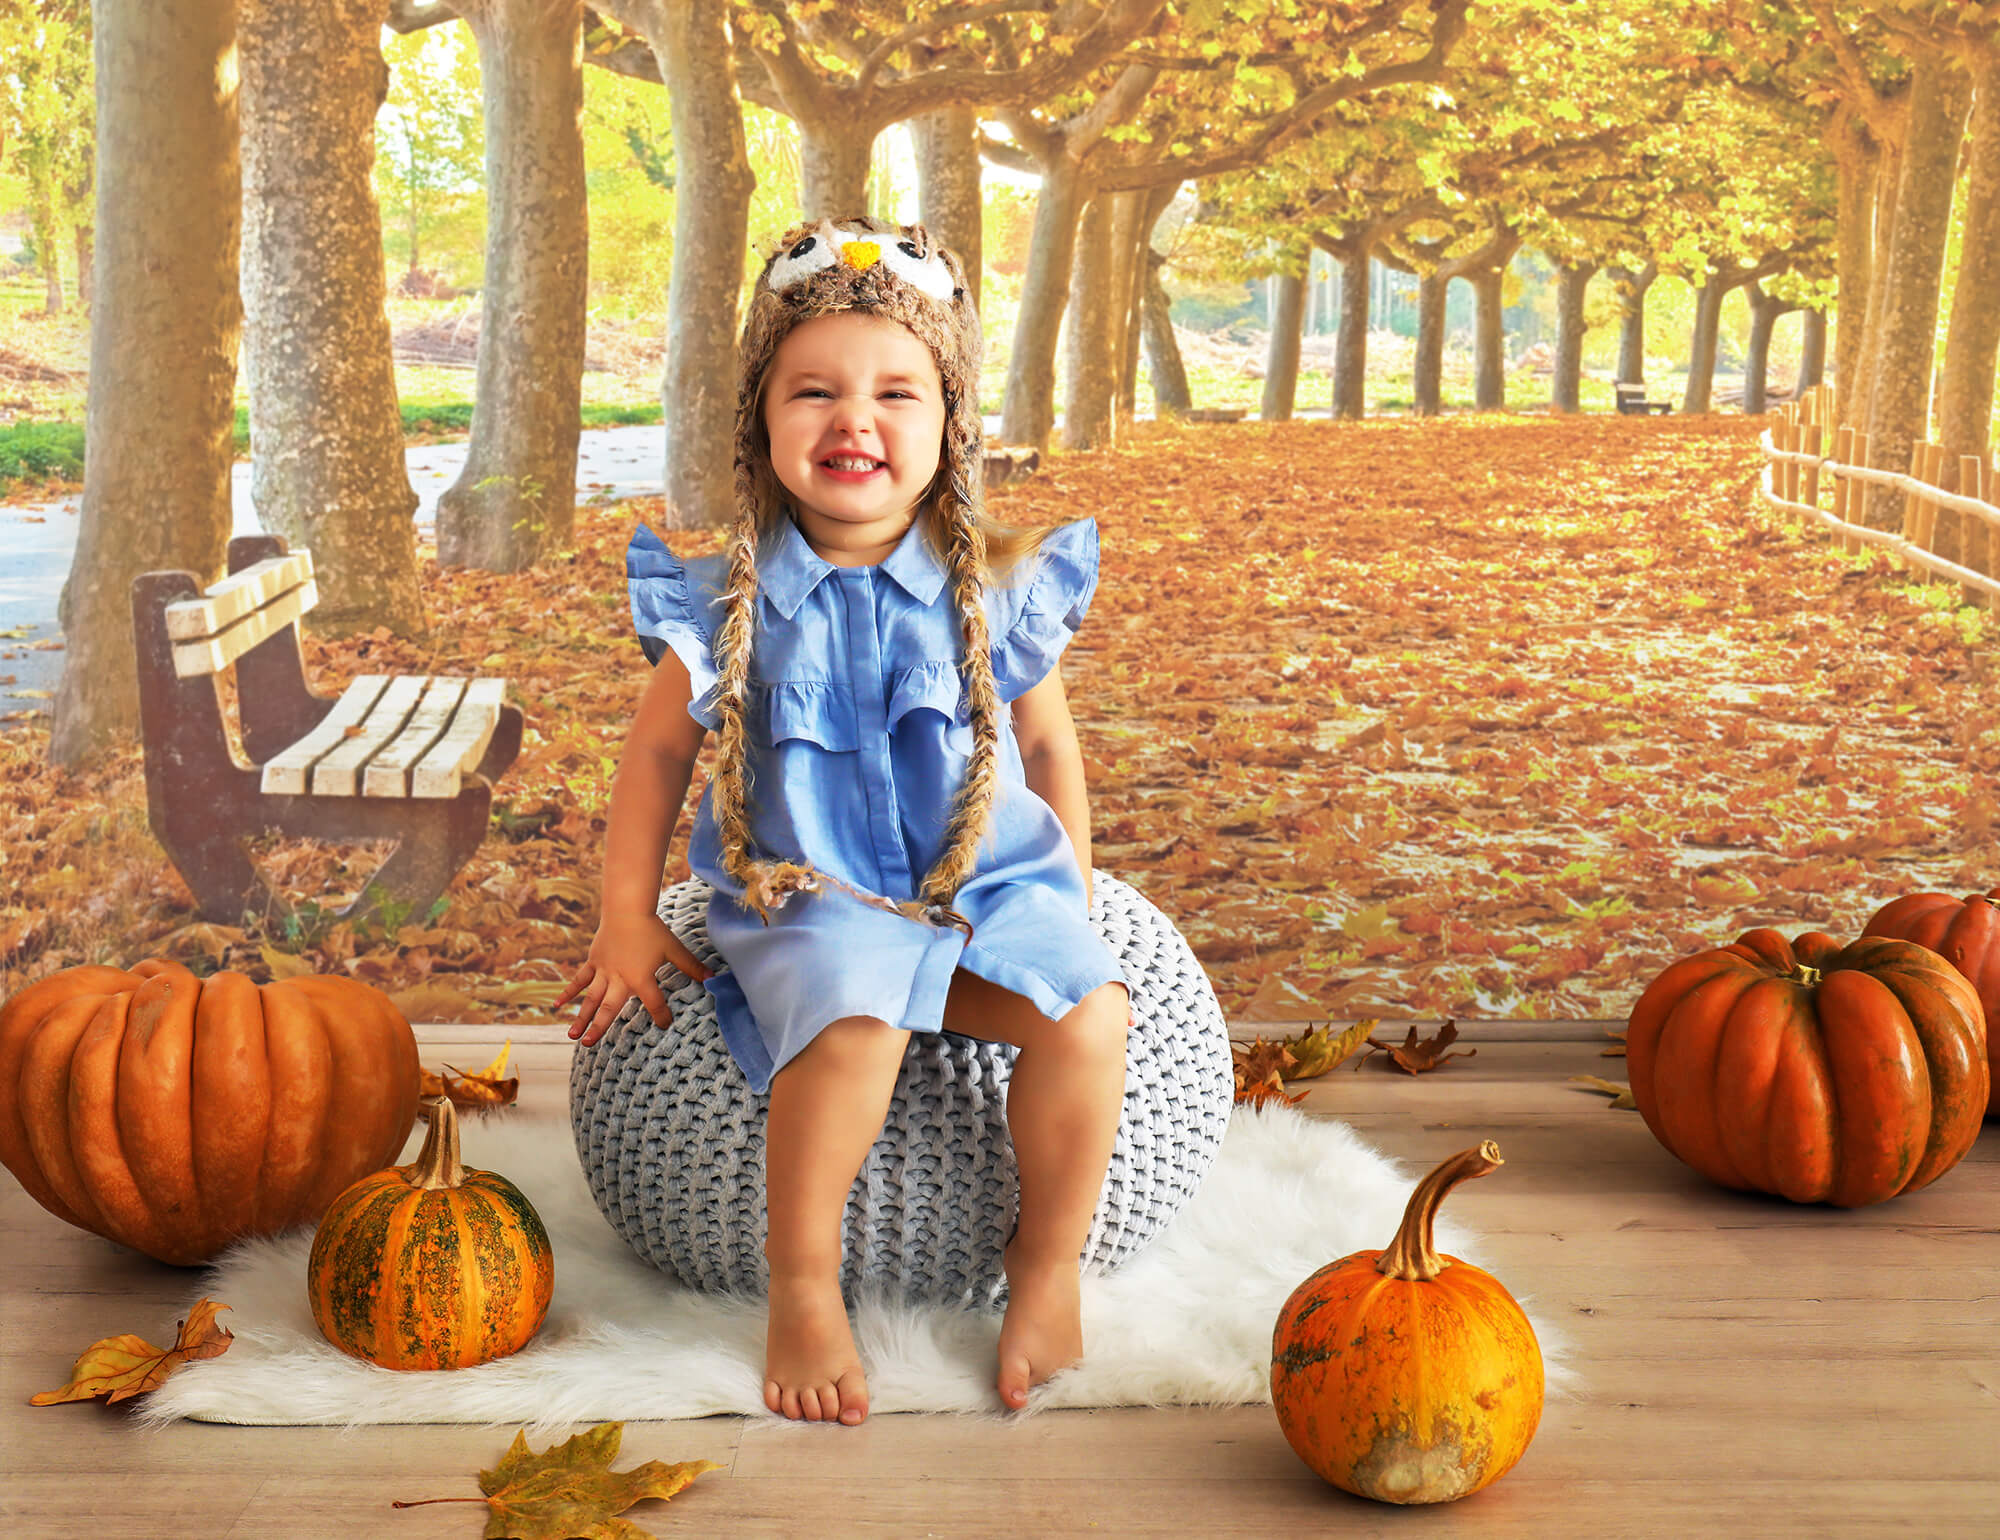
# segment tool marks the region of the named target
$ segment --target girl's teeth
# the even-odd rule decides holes
[[[863,471],[875,469],[879,462],[863,459],[834,458],[824,462],[831,468],[844,471]]]

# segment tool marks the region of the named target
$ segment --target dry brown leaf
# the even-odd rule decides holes
[[[511,1047],[510,1038],[492,1062],[482,1070],[468,1074],[446,1064],[443,1074],[428,1070],[421,1070],[420,1097],[445,1096],[458,1108],[469,1110],[512,1105],[518,1097],[519,1077],[506,1077],[506,1067]]]
[[[671,1500],[703,1473],[725,1467],[706,1460],[670,1464],[653,1460],[626,1472],[611,1471],[622,1441],[623,1422],[603,1423],[537,1455],[520,1432],[497,1467],[478,1473],[484,1498],[447,1498],[392,1502],[397,1509],[451,1502],[485,1502],[489,1510],[485,1540],[653,1540],[649,1532],[619,1514],[644,1499]]]
[[[1582,1084],[1589,1089],[1610,1095],[1613,1099],[1608,1106],[1614,1110],[1636,1110],[1636,1104],[1629,1086],[1604,1079],[1599,1076],[1569,1076],[1571,1082]]]
[[[184,1322],[177,1323],[177,1335],[173,1348],[161,1348],[129,1333],[96,1341],[76,1359],[69,1382],[63,1388],[31,1396],[31,1405],[42,1406],[103,1397],[108,1405],[155,1389],[184,1362],[218,1356],[227,1350],[233,1340],[232,1334],[215,1323],[216,1313],[231,1307],[205,1298],[198,1301]]]
[[[1421,1038],[1419,1026],[1412,1025],[1404,1042],[1400,1045],[1380,1043],[1371,1037],[1367,1039],[1368,1046],[1386,1052],[1397,1067],[1412,1075],[1433,1071],[1451,1058],[1476,1056],[1476,1049],[1469,1048],[1455,1054],[1444,1052],[1456,1041],[1458,1034],[1454,1018],[1446,1018],[1435,1037],[1427,1039]]]

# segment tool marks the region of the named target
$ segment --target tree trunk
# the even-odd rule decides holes
[[[1843,116],[1835,122],[1832,139],[1837,177],[1836,263],[1839,323],[1835,344],[1836,415],[1839,424],[1858,428],[1865,423],[1865,390],[1860,375],[1875,268],[1874,255],[1875,184],[1882,157],[1878,149],[1857,122]]]
[[[1037,204],[1028,262],[1011,350],[1003,406],[1002,438],[1007,444],[1047,449],[1053,431],[1056,354],[1083,208],[1090,194],[1079,166],[1065,158],[1046,170]]]
[[[1129,248],[1135,213],[1132,194],[1098,194],[1087,207],[1078,235],[1079,248],[1072,275],[1067,328],[1067,385],[1064,415],[1064,443],[1071,451],[1110,445],[1116,438],[1114,404],[1123,349],[1121,323],[1126,309],[1121,280],[1130,268],[1123,255]]]
[[[1824,382],[1827,333],[1827,316],[1823,310],[1807,310],[1803,316],[1802,339],[1797,392],[1801,396]]]
[[[1746,286],[1752,314],[1751,330],[1745,360],[1742,410],[1747,415],[1762,415],[1768,408],[1768,367],[1770,344],[1777,320],[1784,314],[1796,308],[1767,294],[1760,283],[1754,281]]]
[[[1293,414],[1300,363],[1305,289],[1305,263],[1302,259],[1294,269],[1278,274],[1276,300],[1272,316],[1259,418],[1268,422],[1289,421]]]
[[[1145,255],[1146,269],[1142,321],[1145,345],[1157,417],[1182,416],[1192,408],[1185,370],[1171,323],[1170,300],[1159,274],[1166,258],[1149,247]]]
[[[61,233],[56,208],[56,190],[53,170],[43,164],[47,157],[44,152],[38,155],[29,172],[30,225],[35,239],[35,253],[39,272],[44,281],[44,314],[52,316],[61,313],[65,301],[61,272]]]
[[[1332,412],[1334,419],[1358,420],[1364,417],[1370,289],[1369,254],[1365,243],[1339,256],[1341,283],[1340,325],[1337,337]]]
[[[1878,158],[1870,221],[1872,260],[1867,309],[1863,320],[1862,337],[1858,353],[1853,400],[1849,404],[1856,431],[1865,431],[1872,408],[1888,282],[1888,273],[1893,245],[1895,206],[1902,156],[1900,147],[1891,145]]]
[[[1970,92],[1969,77],[1954,63],[1941,58],[1923,58],[1916,64],[1894,216],[1895,232],[1883,278],[1884,302],[1867,420],[1872,464],[1896,470],[1905,469],[1912,443],[1927,437],[1940,286],[1959,153]],[[1869,525],[1888,529],[1900,521],[1903,493],[1875,486],[1866,504]]]
[[[1637,274],[1626,268],[1611,268],[1606,271],[1614,280],[1621,307],[1621,324],[1617,382],[1643,385],[1645,381],[1645,303],[1648,290],[1657,276],[1657,264],[1650,262]]]
[[[1682,407],[1683,414],[1704,414],[1710,410],[1719,331],[1720,312],[1723,299],[1735,283],[1720,272],[1709,278],[1699,291],[1691,341],[1689,372]]]
[[[806,219],[839,219],[876,211],[867,206],[867,188],[875,136],[874,128],[835,117],[820,119],[800,119],[803,211]]]
[[[387,314],[380,214],[372,184],[375,115],[388,85],[379,43],[388,0],[239,0],[243,202],[242,290],[251,418],[252,492],[262,526],[313,552],[321,602],[310,618],[314,631],[344,637],[383,627],[402,637],[421,636],[426,627],[418,585],[413,517],[418,500],[408,481]]]
[[[665,528],[686,529],[727,525],[736,510],[733,454],[716,450],[733,442],[736,425],[738,284],[712,282],[710,274],[740,272],[747,242],[749,204],[757,182],[747,152],[735,59],[729,43],[728,0],[614,0],[605,8],[646,39],[655,55],[668,96],[677,161],[674,242],[668,297],[668,340],[663,385]]]
[[[505,572],[524,570],[572,543],[586,317],[587,226],[581,129],[581,0],[456,0],[479,49],[486,132],[487,237],[472,433],[464,470],[438,502],[439,563]]]
[[[78,301],[80,308],[87,311],[90,307],[93,295],[93,246],[94,232],[91,224],[79,222],[74,231],[74,245],[76,260]]]
[[[150,569],[189,568],[203,584],[220,574],[230,527],[234,380],[241,316],[237,271],[240,207],[234,9],[192,0],[98,0],[94,12],[97,183],[95,226],[100,242],[86,415],[86,478],[76,551],[58,608],[67,648],[54,706],[51,760],[69,766],[137,728],[138,707],[130,592],[133,577]]]
[[[1965,205],[1961,257],[1945,346],[1938,437],[1946,452],[1947,465],[1955,472],[1960,455],[1986,455],[1990,447],[1996,361],[2000,354],[2000,59],[1983,70],[1970,124],[1970,175]]]
[[[1141,193],[1126,282],[1127,304],[1123,338],[1123,362],[1117,407],[1123,421],[1128,423],[1136,416],[1136,383],[1143,331],[1149,276],[1153,270],[1151,238],[1155,227],[1176,195],[1178,184],[1166,184]]]
[[[1412,413],[1419,417],[1435,417],[1442,411],[1442,367],[1445,348],[1446,312],[1450,280],[1443,270],[1434,270],[1418,279],[1418,323],[1413,362]]]
[[[1554,412],[1572,414],[1581,411],[1580,386],[1583,348],[1586,330],[1585,303],[1587,288],[1597,269],[1594,265],[1558,267],[1558,332],[1554,374],[1551,386],[1551,405]]]
[[[982,278],[982,164],[978,144],[978,112],[970,107],[954,106],[910,119],[909,126],[916,154],[922,220],[931,235],[959,256],[975,306],[979,303]]]
[[[1475,406],[1482,411],[1499,411],[1505,408],[1505,345],[1503,327],[1503,268],[1495,267],[1467,277],[1474,290],[1476,303],[1476,383]]]

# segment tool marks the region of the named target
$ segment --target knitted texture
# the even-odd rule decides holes
[[[709,995],[670,966],[659,975],[675,1017],[670,1031],[658,1031],[635,998],[593,1047],[578,1047],[572,1062],[570,1108],[578,1154],[594,1198],[610,1224],[637,1253],[692,1287],[762,1295],[767,1288],[764,1129],[768,1096],[753,1096],[723,1042]],[[1018,1208],[1017,1172],[1005,1118],[1005,1091],[1016,1048],[952,1035],[912,1034],[884,1127],[856,1177],[843,1217],[842,1290],[867,1282],[927,1301],[996,1309],[1006,1298],[1001,1252]],[[1081,1261],[1108,1270],[1144,1249],[1194,1193],[1218,1154],[1233,1104],[1233,1073],[1224,1017],[1201,966],[1170,921],[1135,889],[1099,871],[1094,878],[1092,922],[1118,958],[1132,994],[1126,1090],[1116,1144]],[[659,913],[695,956],[712,966],[721,963],[705,937],[709,885],[695,879],[664,892]]]

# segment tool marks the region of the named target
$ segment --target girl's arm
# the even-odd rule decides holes
[[[1069,837],[1080,865],[1088,905],[1092,891],[1092,863],[1088,796],[1081,752],[1058,666],[1052,667],[1047,675],[1012,703],[1014,729],[1028,786],[1053,809]]]
[[[554,1005],[557,1010],[579,995],[584,999],[570,1034],[592,1044],[635,993],[658,1023],[670,1017],[655,975],[661,962],[671,961],[692,979],[705,979],[709,974],[656,914],[664,866],[706,731],[688,712],[692,684],[685,665],[670,650],[662,655],[642,696],[613,781],[606,833],[600,925],[589,952]]]

